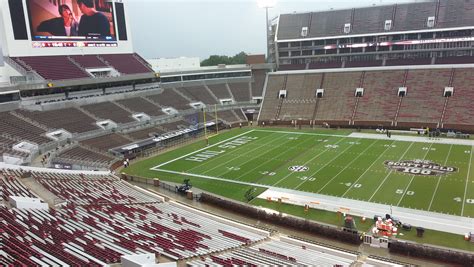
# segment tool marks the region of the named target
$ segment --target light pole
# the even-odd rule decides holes
[[[269,8],[273,8],[276,4],[276,0],[257,0],[258,6],[260,8],[265,8],[266,14],[266,37],[267,55],[267,59],[271,58],[270,57],[270,51],[269,36],[270,36],[269,32],[270,28],[269,21],[269,12],[268,14]]]

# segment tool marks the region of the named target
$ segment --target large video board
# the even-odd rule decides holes
[[[28,15],[29,17],[33,47],[37,48],[46,47],[112,47],[117,46],[117,37],[112,5],[111,0],[27,0]]]

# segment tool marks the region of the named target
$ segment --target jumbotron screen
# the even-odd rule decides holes
[[[117,46],[117,42],[112,3],[108,0],[27,0],[28,12],[33,43],[33,47],[106,47]]]

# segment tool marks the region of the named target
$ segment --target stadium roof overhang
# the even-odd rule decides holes
[[[19,84],[15,87],[21,91],[36,90],[57,88],[72,87],[88,86],[92,85],[99,86],[103,86],[116,84],[123,83],[129,83],[131,84],[137,81],[147,80],[158,81],[159,79],[155,73],[143,73],[141,74],[135,74],[125,75],[118,77],[91,78],[72,79],[68,80],[47,81],[36,83],[29,84],[27,83],[23,84]]]
[[[308,41],[319,40],[333,39],[348,38],[360,37],[373,36],[383,36],[392,35],[405,34],[422,33],[435,32],[446,31],[469,30],[474,30],[474,26],[468,26],[464,27],[446,28],[427,29],[407,31],[389,32],[390,31],[384,32],[373,33],[355,34],[350,34],[330,36],[314,37],[302,38],[298,38],[278,39],[278,30],[275,36],[275,42],[279,43],[292,42]]]

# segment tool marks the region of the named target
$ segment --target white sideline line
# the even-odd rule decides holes
[[[432,204],[434,200],[440,184],[442,176],[439,176],[438,179],[438,181],[434,192],[432,196],[432,198],[429,205],[428,210],[429,211],[431,210]],[[445,167],[447,163],[452,150],[453,145],[450,145],[450,146],[446,159],[444,163],[444,165]]]
[[[290,134],[303,135],[321,136],[336,137],[350,137],[349,135],[345,135],[341,134],[342,135],[330,134],[311,133],[305,132],[299,132],[283,131],[265,130],[260,129],[256,129],[252,131],[261,132],[280,133]],[[352,137],[355,138],[359,138],[357,137]]]
[[[384,179],[379,185],[372,195],[369,199],[369,203],[376,194],[382,186],[386,181],[393,171],[391,169],[387,174]],[[404,153],[399,159],[399,161],[403,159],[406,154],[410,149],[414,143],[415,142],[411,142],[410,146],[407,149]]]
[[[439,138],[435,139],[423,136],[398,135],[393,135],[389,138],[382,134],[363,133],[357,132],[353,132],[348,136],[353,138],[376,139],[389,140],[391,139],[397,141],[413,142],[420,143],[431,143],[452,145],[461,145],[474,146],[474,140],[462,139]]]
[[[469,164],[467,176],[465,187],[465,189],[463,201],[461,213],[461,216],[465,215],[464,214],[464,208],[466,201],[467,191],[468,185],[470,174],[471,167],[472,163],[472,156],[474,147],[471,147],[471,150]]]
[[[221,144],[230,140],[234,139],[252,132],[256,130],[251,130],[235,136],[222,141],[210,146],[207,146],[203,148],[192,152],[177,158],[171,160],[164,163],[158,165],[154,167],[150,168],[150,170],[156,170],[161,167],[168,164],[176,161],[194,154],[208,149]]]
[[[421,136],[399,135],[393,135],[389,138],[383,134],[373,133],[366,133],[354,132],[348,135],[340,134],[341,135],[333,134],[314,133],[306,132],[301,132],[279,131],[271,130],[255,129],[254,131],[260,132],[283,133],[293,134],[300,135],[306,135],[336,137],[342,137],[358,139],[370,139],[379,140],[411,142],[420,143],[432,143],[452,145],[459,145],[474,146],[474,140],[458,139],[443,138],[435,139],[431,139],[428,137]]]
[[[269,189],[257,197],[265,200],[270,197],[274,202],[281,198],[283,203],[287,203],[300,206],[308,205],[312,208],[334,212],[340,211],[342,209],[349,209],[348,213],[356,216],[371,218],[375,215],[382,215],[390,212],[391,207],[393,211],[393,215],[400,219],[402,222],[430,229],[462,235],[471,231],[474,224],[474,218],[462,217],[458,215],[453,215],[414,209],[410,208],[405,208],[376,203],[372,203],[365,201],[343,198],[287,189],[269,187]]]
[[[392,141],[392,143],[390,143],[389,147],[386,148],[383,153],[381,153],[377,159],[368,167],[365,172],[361,174],[357,180],[352,183],[352,184],[341,197],[343,197],[353,188],[355,184],[357,184],[360,179],[368,172],[381,157],[386,153],[395,142],[396,141]]]
[[[317,199],[320,203],[317,208],[335,212],[341,207],[350,208],[353,215],[358,210],[367,217],[371,217],[375,214],[386,214],[391,206],[381,204],[330,196],[281,188],[259,184],[232,180],[204,175],[193,174],[189,173],[165,170],[156,170],[159,171],[174,174],[184,175],[213,180],[221,181],[249,186],[268,188],[269,189],[257,197],[265,199],[267,195],[275,197],[274,193],[290,194],[294,196],[306,197],[312,200],[304,203],[309,203]],[[393,207],[394,213],[399,218],[412,224],[430,229],[458,234],[464,234],[472,230],[472,225],[474,225],[474,219],[458,216],[399,207]],[[432,218],[441,218],[441,220],[437,219]]]

